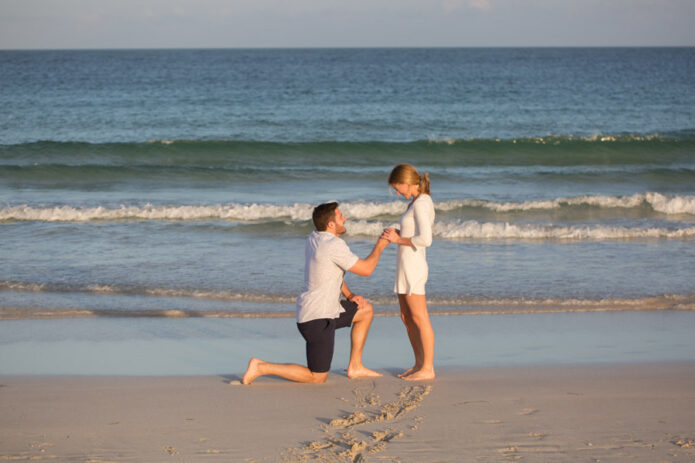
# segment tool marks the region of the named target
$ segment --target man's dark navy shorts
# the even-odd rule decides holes
[[[357,304],[346,300],[342,300],[341,304],[345,311],[340,314],[339,318],[329,319],[325,318],[312,320],[307,322],[297,324],[299,330],[306,342],[306,347],[307,365],[310,370],[315,373],[329,372],[334,351],[334,346],[335,330],[341,328],[350,326],[357,311]]]

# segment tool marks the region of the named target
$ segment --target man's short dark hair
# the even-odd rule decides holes
[[[321,204],[315,207],[313,211],[312,218],[315,227],[317,231],[325,231],[329,222],[335,218],[335,212],[338,207],[338,202],[332,202],[328,203]]]

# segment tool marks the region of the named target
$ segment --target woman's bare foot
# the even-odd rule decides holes
[[[367,368],[363,366],[355,368],[348,366],[347,374],[348,378],[352,379],[366,377],[381,377],[382,374]]]
[[[242,384],[247,385],[251,384],[257,377],[261,375],[259,367],[263,362],[262,360],[255,358],[251,358],[248,365],[247,369],[244,375],[242,380]]]
[[[422,381],[431,380],[435,379],[435,374],[434,369],[421,369],[414,372],[407,376],[401,378],[408,381]]]

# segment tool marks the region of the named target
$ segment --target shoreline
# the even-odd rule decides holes
[[[260,377],[252,386],[228,385],[238,375],[142,377],[92,376],[0,376],[0,433],[3,443],[0,458],[7,460],[112,461],[238,461],[255,462],[346,461],[432,462],[449,461],[595,461],[680,462],[695,459],[695,362],[511,367],[440,368],[435,382],[409,383],[395,377],[396,370],[381,370],[383,378],[350,380],[341,373],[331,374],[325,385],[301,385],[272,377]]]
[[[0,375],[81,375],[132,376],[213,375],[244,371],[251,356],[280,363],[303,363],[305,359],[304,344],[293,319],[117,318],[96,318],[45,320],[19,320],[0,323]],[[440,367],[492,367],[537,365],[670,362],[691,360],[695,347],[692,329],[695,324],[695,311],[651,311],[647,312],[608,312],[494,315],[490,314],[466,317],[431,317],[435,333],[435,366]],[[374,369],[404,368],[412,364],[412,352],[401,322],[394,317],[375,317],[364,351],[364,365]],[[349,330],[337,330],[332,370],[346,368],[349,349]]]
[[[287,296],[229,294],[212,292],[207,294],[193,296],[189,294],[170,296],[161,296],[163,302],[157,306],[145,305],[137,308],[132,305],[91,307],[84,305],[63,306],[59,305],[42,306],[31,304],[32,297],[45,296],[40,285],[22,289],[2,290],[7,283],[0,282],[0,289],[10,302],[0,308],[0,321],[45,319],[118,318],[292,318],[296,316],[295,298]],[[588,298],[565,297],[528,298],[522,297],[475,298],[463,297],[429,297],[428,308],[431,316],[507,315],[522,314],[618,312],[667,311],[695,311],[695,293],[645,296]],[[392,298],[365,296],[375,306],[375,317],[389,317],[400,316],[397,300]],[[80,291],[87,296],[104,295],[93,291]],[[117,297],[125,295],[111,294],[108,297]],[[145,302],[136,295],[138,302]]]

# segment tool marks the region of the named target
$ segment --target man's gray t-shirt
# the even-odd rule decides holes
[[[329,232],[313,231],[306,240],[305,255],[305,286],[304,290],[297,299],[297,322],[302,323],[316,319],[325,318],[337,318],[344,310],[340,304],[341,289],[345,273],[360,259],[351,252],[345,241]]]

